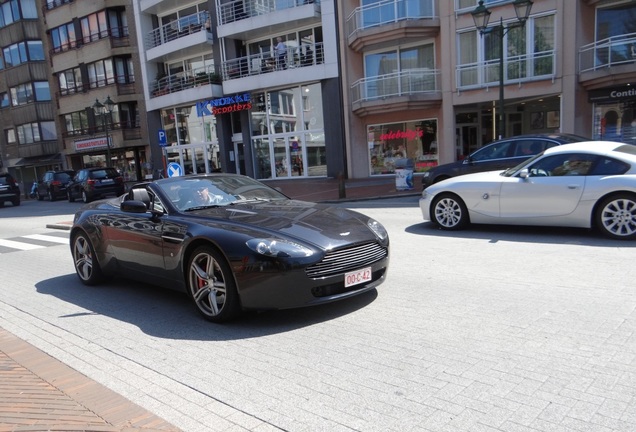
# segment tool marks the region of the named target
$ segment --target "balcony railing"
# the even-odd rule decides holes
[[[429,69],[410,69],[388,74],[372,77],[363,78],[353,83],[351,87],[351,94],[353,103],[369,101],[391,97],[406,96],[424,93],[433,93],[439,91],[439,79],[440,71]]]
[[[121,27],[115,27],[99,32],[84,36],[52,48],[49,52],[51,56],[60,53],[75,49],[80,49],[83,45],[87,45],[108,38],[111,42],[111,47],[120,47],[129,45],[129,35],[127,26],[123,26]]]
[[[555,50],[541,52],[519,56],[509,57],[504,64],[504,84],[532,81],[540,79],[545,79],[556,75]],[[456,78],[457,88],[461,89],[485,87],[495,86],[499,84],[499,70],[500,64],[499,59],[483,62],[458,65],[456,69]]]
[[[347,34],[350,36],[357,31],[379,26],[404,20],[415,19],[430,19],[435,18],[434,0],[386,0],[380,2],[359,7],[354,10],[347,20]]]
[[[209,65],[208,67],[200,68],[182,72],[177,74],[164,77],[156,80],[151,84],[150,91],[151,97],[156,97],[208,84],[221,84],[221,78],[215,67]]]
[[[259,1],[249,0],[237,0],[222,4],[217,0],[218,19],[218,25],[222,25],[257,16],[268,14],[273,12],[302,6],[307,4],[320,3],[320,0],[263,0]]]
[[[620,35],[596,41],[593,43],[581,47],[579,51],[579,72],[586,72],[624,64],[633,64],[636,60],[636,33]]]
[[[157,28],[148,33],[145,38],[145,45],[146,49],[151,49],[166,43],[201,31],[210,29],[209,14],[206,10],[198,13],[183,17],[177,20]]]
[[[285,55],[279,57],[275,55],[273,51],[269,53],[257,54],[225,61],[222,65],[223,80],[228,80],[269,73],[286,69],[300,68],[324,63],[324,54],[322,42],[298,47],[288,47]]]

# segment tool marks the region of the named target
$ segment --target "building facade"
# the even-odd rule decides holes
[[[343,171],[342,121],[343,117],[340,90],[336,19],[333,1],[293,0],[259,1],[243,0],[198,2],[142,1],[135,4],[139,40],[143,41],[142,72],[147,82],[146,91],[149,122],[158,132],[157,143],[166,164],[178,163],[185,173],[220,170],[245,174],[260,179],[321,176],[333,176]]]
[[[505,29],[503,36],[495,31],[478,32],[472,14],[479,0],[346,0],[340,3],[343,91],[346,116],[348,171],[350,177],[364,177],[394,173],[396,162],[405,157],[414,160],[416,173],[436,164],[454,161],[497,138],[529,133],[569,132],[595,139],[608,139],[636,143],[632,129],[634,92],[632,86],[636,79],[634,18],[636,1],[556,0],[534,0],[529,18],[519,27],[512,0],[487,0],[482,3],[492,12],[490,27],[502,25]],[[503,54],[504,131],[497,133],[500,58]],[[503,53],[499,46],[502,37]]]
[[[48,169],[61,166],[64,162],[58,145],[58,133],[55,125],[56,113],[52,90],[48,81],[51,75],[46,44],[43,41],[45,34],[41,21],[40,4],[35,0],[10,0],[0,4],[0,124],[3,133],[0,139],[0,170],[9,172],[21,183],[23,188],[28,189],[35,178]]]
[[[89,1],[51,0],[43,4],[43,21],[46,29],[49,61],[52,73],[50,82],[57,110],[57,129],[65,159],[65,167],[71,169],[99,166],[112,166],[119,170],[127,182],[136,182],[152,175],[151,150],[149,144],[145,111],[145,102],[142,83],[138,72],[140,68],[138,44],[132,3],[128,0]]]

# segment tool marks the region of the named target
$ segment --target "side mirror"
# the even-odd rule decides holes
[[[519,177],[523,179],[526,179],[531,176],[530,175],[529,170],[526,168],[523,169],[518,173]]]
[[[148,209],[145,204],[141,201],[133,200],[124,200],[120,205],[121,211],[131,213],[146,213]]]

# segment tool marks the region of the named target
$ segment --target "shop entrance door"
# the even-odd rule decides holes
[[[478,125],[474,124],[469,125],[458,125],[456,129],[456,156],[457,160],[463,159],[479,147],[479,143],[477,139],[477,135]]]
[[[234,152],[233,156],[234,158],[233,160],[235,167],[236,173],[246,175],[245,164],[244,145],[242,141],[237,141],[233,143]]]
[[[305,176],[306,169],[305,160],[305,149],[299,136],[292,135],[274,137],[272,143],[273,148],[272,150],[275,162],[275,173],[274,178],[287,178],[292,177]]]

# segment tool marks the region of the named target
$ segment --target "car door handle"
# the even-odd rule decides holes
[[[569,190],[570,189],[575,189],[579,188],[579,185],[575,184],[572,184],[567,186]]]

